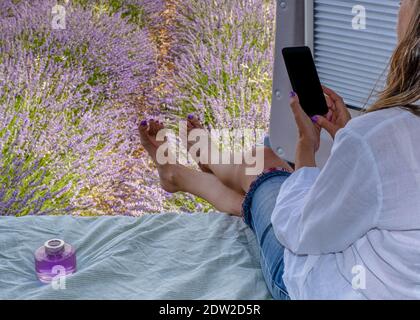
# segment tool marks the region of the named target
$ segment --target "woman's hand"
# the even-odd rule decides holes
[[[299,138],[299,142],[305,145],[310,148],[313,153],[315,153],[318,151],[320,144],[320,135],[321,127],[315,123],[314,119],[309,118],[309,117],[304,111],[299,103],[299,99],[295,93],[291,91],[290,95],[291,99],[290,104],[298,128]]]
[[[332,137],[334,140],[337,131],[344,127],[351,119],[351,115],[348,110],[342,98],[336,93],[332,90],[324,86],[323,85],[323,90],[326,97],[327,103],[330,110],[326,117],[321,116],[319,115],[312,118],[320,127],[325,129]]]
[[[312,120],[308,116],[303,110],[299,102],[298,98],[294,92],[290,93],[291,99],[290,105],[295,118],[298,129],[299,134],[299,138],[296,151],[295,164],[295,169],[297,170],[303,167],[316,167],[315,154],[318,150],[320,145],[320,137],[321,127]]]

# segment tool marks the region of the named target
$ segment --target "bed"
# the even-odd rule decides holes
[[[137,217],[109,216],[93,217],[53,216],[0,217],[0,299],[270,299],[270,295],[265,284],[259,263],[259,251],[254,235],[241,219],[218,213],[207,214],[162,214]],[[47,240],[59,237],[77,247],[78,271],[66,280],[65,289],[56,289],[51,285],[45,285],[38,281],[34,272],[33,252]]]

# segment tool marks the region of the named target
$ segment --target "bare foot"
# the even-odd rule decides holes
[[[168,192],[173,193],[177,192],[181,190],[177,181],[177,174],[181,168],[181,166],[176,164],[167,164],[161,165],[156,159],[156,155],[158,147],[164,143],[156,140],[157,133],[161,130],[164,129],[164,125],[158,121],[152,120],[147,121],[143,120],[140,124],[139,129],[141,141],[142,145],[151,157],[155,164],[158,170],[161,185],[164,190]]]
[[[188,136],[192,130],[197,129],[205,130],[205,128],[197,117],[191,114],[187,116],[187,130]],[[208,164],[204,164],[199,161],[200,153],[201,152],[197,152],[197,154],[193,157],[198,156],[195,160],[202,171],[208,173],[213,173]],[[192,146],[193,146],[195,142],[193,141],[188,141],[187,148],[188,152]],[[209,142],[209,150],[211,147],[211,138],[212,137],[208,136]],[[209,152],[208,159],[210,159],[210,149]]]

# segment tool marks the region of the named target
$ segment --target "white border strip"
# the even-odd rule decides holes
[[[312,52],[314,52],[314,0],[305,0],[305,45],[311,48]]]

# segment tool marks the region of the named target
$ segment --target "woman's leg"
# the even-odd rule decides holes
[[[275,299],[289,299],[286,286],[283,281],[284,265],[284,248],[280,243],[276,237],[271,222],[271,217],[276,201],[279,190],[284,181],[288,178],[289,174],[285,172],[268,173],[265,177],[260,178],[252,188],[247,196],[252,200],[247,210],[245,208],[244,217],[246,222],[255,233],[260,249],[260,261],[264,277],[268,288]],[[263,179],[267,180],[261,181]]]
[[[215,175],[191,169],[181,165],[175,165],[171,168],[167,166],[167,170],[171,170],[172,182],[177,185],[180,191],[189,193],[200,197],[204,199],[214,206],[219,211],[228,213],[233,215],[240,216],[242,215],[242,203],[244,199],[244,196],[223,184]]]
[[[214,206],[217,210],[239,216],[241,215],[241,208],[244,197],[240,194],[229,188],[220,181],[215,175],[190,169],[184,166],[176,164],[170,164],[160,165],[156,159],[157,149],[161,143],[156,141],[156,133],[165,127],[154,120],[148,123],[143,121],[139,128],[142,144],[155,163],[158,170],[162,187],[167,191],[172,193],[181,191],[190,193],[206,200]]]
[[[263,274],[270,292],[275,299],[288,299],[288,293],[282,279],[284,268],[283,254],[285,248],[276,240],[271,222],[271,215],[274,208],[278,192],[282,184],[289,175],[285,172],[278,172],[269,174],[259,179],[247,196],[250,201],[248,211],[245,211],[245,220],[255,232],[260,247],[261,263]],[[192,170],[180,165],[160,165],[156,160],[156,154],[159,144],[156,140],[156,132],[164,127],[152,120],[149,124],[142,122],[140,129],[142,144],[155,162],[160,175],[162,187],[169,192],[185,191],[204,198],[220,210],[235,215],[241,215],[244,196],[223,184],[215,175]],[[243,191],[248,191],[251,179],[254,181],[255,175],[247,182],[243,179],[247,185]]]
[[[225,185],[242,194],[246,193],[257,175],[246,175],[247,168],[253,168],[255,164],[249,165],[242,161],[243,164],[214,164],[210,163],[205,166],[205,170],[211,172],[219,178]],[[255,158],[256,151],[262,152],[264,161],[263,169],[266,169],[279,167],[284,168],[291,172],[294,170],[291,167],[287,162],[280,158],[268,147],[258,146],[252,150],[248,151],[248,155],[244,155],[244,159]],[[188,121],[188,130],[189,132],[194,129],[204,130],[202,125],[196,116],[189,116]],[[208,152],[207,158],[211,160],[210,149],[208,150],[199,150],[202,152]],[[209,135],[209,140],[211,144],[211,139]]]

